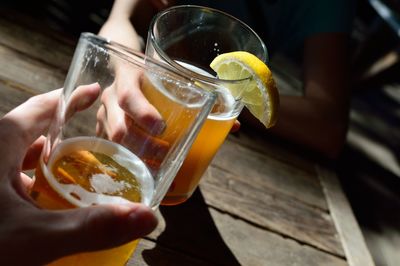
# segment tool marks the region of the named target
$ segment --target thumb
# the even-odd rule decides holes
[[[100,250],[115,247],[144,236],[151,232],[157,226],[157,220],[153,211],[149,208],[141,204],[131,204],[127,205],[106,205],[62,211],[47,211],[45,219],[41,219],[46,230],[41,238],[42,244],[40,248],[43,252],[42,256],[53,256],[46,258],[50,261],[57,258],[80,252]],[[52,226],[48,226],[50,222]]]
[[[61,89],[57,89],[43,94],[37,95],[32,97],[22,104],[18,106],[4,116],[3,120],[9,120],[15,123],[21,132],[28,132],[28,144],[30,144],[40,136],[46,132],[52,120],[57,108],[61,93]],[[100,86],[97,82],[92,84],[79,86],[72,92],[67,104],[67,117],[71,115],[71,113],[85,109],[92,105],[92,103],[96,100],[100,93]]]
[[[41,135],[45,133],[52,119],[56,109],[61,91],[61,88],[47,93],[34,96],[30,98],[25,102],[13,109],[2,118],[2,130],[12,128],[16,131],[18,137],[21,137],[28,142],[27,144],[31,143]]]
[[[61,89],[52,91],[32,97],[22,104],[18,106],[5,115],[0,121],[0,141],[4,142],[4,144],[12,144],[16,157],[19,157],[26,152],[27,147],[33,143],[38,137],[47,131],[56,111],[60,97]],[[80,86],[75,89],[71,98],[68,108],[69,114],[71,111],[80,111],[91,105],[97,98],[100,92],[100,87],[98,83]]]

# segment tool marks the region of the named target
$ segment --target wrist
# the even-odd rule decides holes
[[[103,25],[99,32],[99,35],[107,39],[111,40],[128,47],[135,50],[143,50],[145,46],[143,38],[140,35],[139,36],[129,20],[126,20],[121,18],[117,20],[107,20]]]

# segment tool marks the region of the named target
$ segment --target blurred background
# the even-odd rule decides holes
[[[347,138],[347,144],[339,165],[339,175],[346,194],[350,201],[357,219],[362,229],[366,242],[375,261],[376,265],[400,265],[400,134],[400,64],[399,60],[400,16],[400,0],[359,0],[352,36],[353,60],[352,87],[353,91],[350,118],[350,126]]]

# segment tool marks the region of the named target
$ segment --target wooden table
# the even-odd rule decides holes
[[[161,207],[159,213],[160,225],[154,232],[141,241],[135,255],[128,265],[361,265],[365,266],[374,265],[347,200],[334,173],[290,148],[271,139],[262,138],[251,132],[244,130],[236,136],[230,136],[220,150],[202,181],[200,188],[188,202],[179,206],[171,207]],[[0,111],[2,115],[33,95],[61,87],[69,65],[76,41],[58,33],[52,32],[39,23],[25,17],[4,13],[0,18]]]

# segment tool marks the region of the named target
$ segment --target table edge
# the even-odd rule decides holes
[[[367,266],[375,266],[375,264],[368,248],[361,230],[348,200],[344,193],[341,185],[335,172],[323,167],[317,164],[315,168],[326,198],[329,209],[345,253],[347,261],[350,266],[356,266],[360,265]]]

